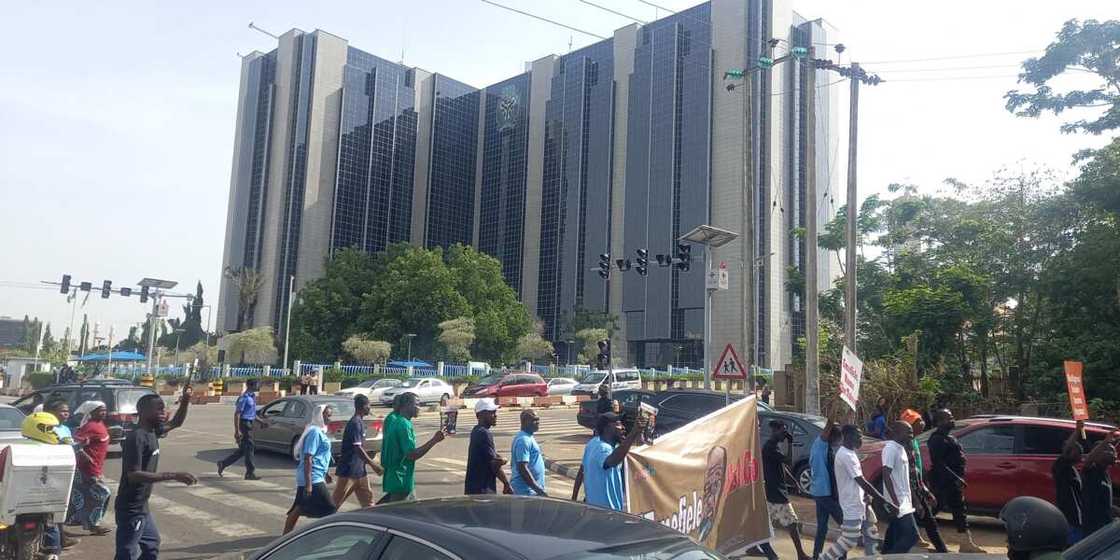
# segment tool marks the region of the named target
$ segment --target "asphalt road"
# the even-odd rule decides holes
[[[257,452],[259,481],[245,481],[241,464],[226,469],[224,478],[217,477],[215,462],[233,452],[232,405],[209,404],[192,407],[185,424],[161,441],[160,471],[188,471],[198,476],[199,484],[189,487],[173,482],[156,485],[150,503],[162,536],[161,558],[169,560],[199,559],[255,550],[279,536],[286,512],[293,498],[295,464],[288,457],[267,452]],[[417,464],[416,474],[418,498],[462,495],[469,432],[475,423],[472,413],[463,411],[458,424],[458,433],[448,438]],[[577,465],[590,432],[576,424],[574,407],[538,411],[542,419],[538,439],[545,455],[561,464]],[[101,537],[83,536],[80,529],[68,527],[81,537],[81,543],[65,552],[62,558],[111,559],[113,555],[113,534]],[[518,410],[502,410],[493,433],[499,453],[508,456],[513,437],[519,429]],[[973,528],[978,542],[993,552],[1004,552],[1005,538],[998,521],[976,517]],[[414,422],[418,445],[424,443],[439,426],[438,413],[424,413]],[[571,495],[573,481],[549,472],[546,486],[550,493],[559,497]],[[111,453],[105,471],[115,495],[121,467],[119,453]],[[783,532],[777,534],[773,545],[782,558],[795,558],[791,539]],[[792,500],[802,520],[813,523],[813,502],[795,496]],[[805,528],[805,547],[811,551],[812,528]],[[110,509],[104,525],[113,528],[113,514]],[[353,497],[342,510],[359,508]],[[373,416],[384,416],[389,410],[375,407]],[[943,522],[943,533],[952,532],[951,523]],[[374,488],[375,498],[380,496],[379,487]]]

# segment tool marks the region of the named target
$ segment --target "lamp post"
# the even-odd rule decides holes
[[[410,362],[412,361],[412,356],[411,349],[412,339],[418,336],[414,333],[408,333],[406,335],[408,342],[408,352],[407,357],[408,355],[407,361]]]
[[[710,346],[711,342],[711,333],[712,297],[714,292],[720,288],[718,280],[714,286],[710,281],[712,270],[712,254],[711,249],[723,246],[733,241],[739,237],[738,233],[707,225],[699,225],[678,240],[703,245],[705,249],[705,258],[706,276],[705,289],[706,293],[705,306],[704,353],[704,386],[706,390],[710,390],[711,386],[712,355]]]

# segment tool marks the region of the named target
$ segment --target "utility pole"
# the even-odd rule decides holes
[[[287,371],[289,351],[289,345],[291,322],[291,309],[294,302],[294,275],[291,275],[289,280],[289,294],[287,300],[287,305],[285,326],[284,349],[282,369]]]
[[[858,108],[859,85],[863,74],[858,63],[852,63],[850,81],[850,105],[849,128],[846,224],[845,317],[845,343],[853,353],[857,353],[857,277],[856,273],[857,253],[858,206],[857,187]]]
[[[747,361],[744,384],[744,392],[754,390],[754,380],[751,373],[756,365],[756,358],[754,350],[754,327],[756,319],[756,302],[754,285],[755,277],[755,230],[756,200],[753,158],[752,93],[752,72],[749,64],[744,64],[743,81],[742,174],[741,203],[741,230],[743,237],[741,248],[742,299],[744,304],[741,329],[743,338],[742,345]],[[706,328],[710,329],[710,321]]]
[[[160,291],[154,291],[152,299],[152,309],[148,319],[148,326],[149,330],[148,337],[148,350],[147,354],[148,370],[148,375],[154,375],[153,365],[155,338],[156,323],[161,295]],[[158,362],[155,363],[158,367]]]
[[[810,46],[808,59],[800,62],[802,72],[806,72],[802,94],[802,100],[805,105],[806,154],[805,159],[806,222],[805,251],[803,255],[805,277],[804,304],[806,319],[806,334],[805,411],[809,414],[820,415],[819,384],[819,338],[818,279],[817,212],[818,198],[816,180],[816,67],[814,48]]]

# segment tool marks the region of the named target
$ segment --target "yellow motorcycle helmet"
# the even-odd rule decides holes
[[[59,420],[53,414],[46,412],[35,412],[25,418],[21,427],[21,431],[23,436],[30,439],[50,444],[58,444],[60,440],[54,428],[59,425]]]

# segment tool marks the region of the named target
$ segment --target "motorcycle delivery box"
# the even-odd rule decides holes
[[[0,443],[0,529],[14,525],[18,516],[29,514],[52,514],[54,522],[61,522],[66,516],[75,468],[75,453],[70,445],[53,445],[25,439]]]

